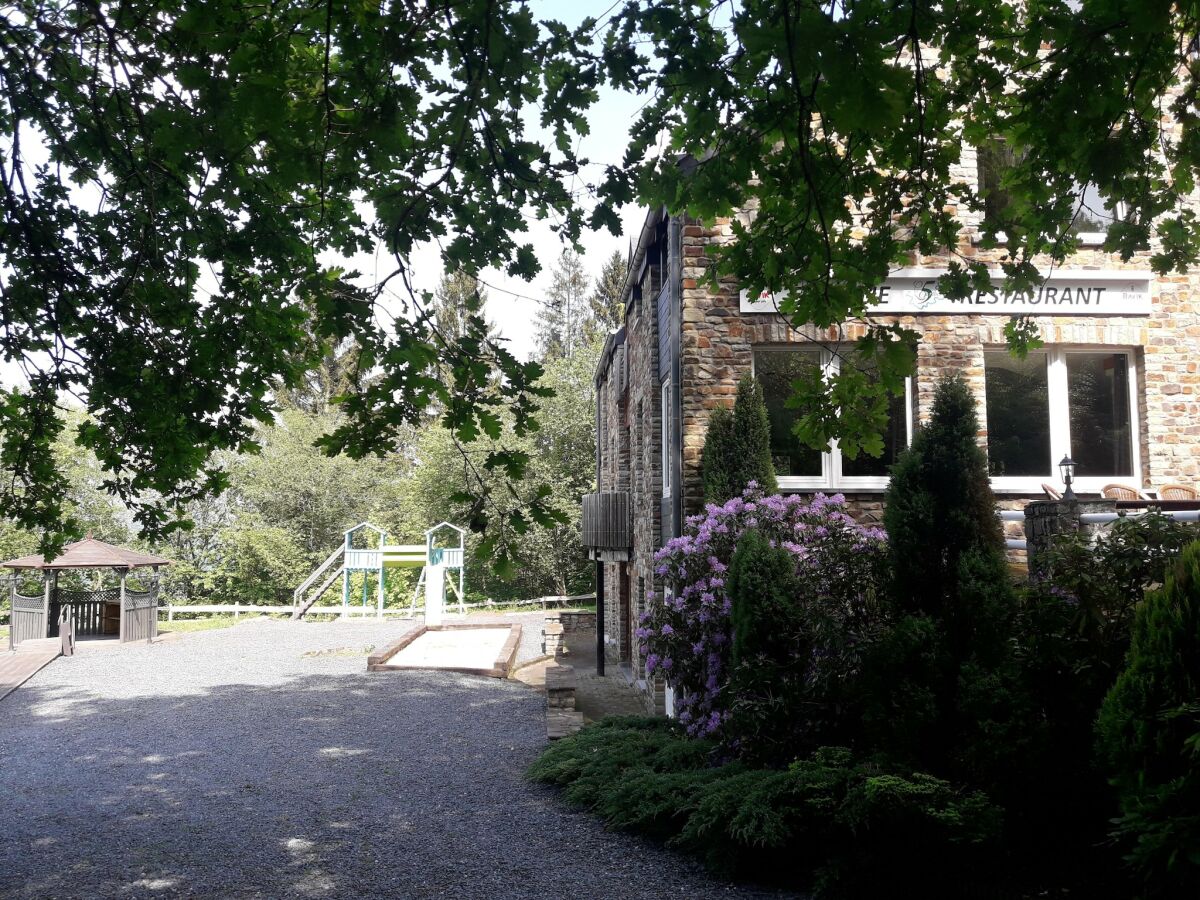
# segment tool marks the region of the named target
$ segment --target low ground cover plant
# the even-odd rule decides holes
[[[740,760],[724,760],[715,741],[689,738],[684,730],[661,719],[609,718],[553,745],[528,771],[534,781],[561,786],[568,802],[599,814],[610,826],[649,836],[696,855],[721,874],[789,884],[801,880],[832,896],[871,896],[885,880],[896,890],[919,885],[925,897],[958,896],[964,885],[979,884],[989,860],[995,859],[1002,814],[981,792],[959,789],[933,776],[856,759],[846,747],[822,747],[782,768],[753,767]]]

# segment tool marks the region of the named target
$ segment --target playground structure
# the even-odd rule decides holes
[[[346,531],[343,542],[294,592],[292,619],[299,619],[314,609],[315,605],[340,576],[342,580],[341,616],[349,617],[351,607],[351,575],[362,572],[361,612],[369,607],[369,575],[375,574],[375,598],[376,616],[383,617],[387,569],[398,568],[421,568],[409,607],[409,615],[415,614],[418,596],[424,591],[426,624],[440,625],[448,591],[455,592],[460,613],[464,611],[465,530],[445,521],[424,532],[425,544],[388,545],[386,531],[365,521]],[[457,539],[457,546],[443,546],[441,540],[447,534],[452,544]],[[328,607],[319,607],[320,612],[328,611]]]

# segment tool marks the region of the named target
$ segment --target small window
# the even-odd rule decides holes
[[[1004,175],[1020,160],[1018,154],[1002,139],[991,139],[977,150],[977,165],[978,191],[982,200],[984,221],[995,228],[1003,228],[1003,224],[1009,219],[1012,202],[1011,198],[1003,184]]]
[[[976,151],[978,192],[982,201],[984,222],[996,229],[1003,229],[1011,214],[1012,200],[1003,183],[1006,173],[1020,161],[1021,156],[999,138],[988,141]],[[1120,206],[1106,199],[1094,183],[1083,186],[1076,184],[1074,190],[1077,199],[1075,215],[1068,230],[1072,235],[1104,235],[1120,216]]]
[[[803,378],[820,377],[820,372],[837,372],[842,362],[838,355],[826,348],[778,349],[760,349],[754,353],[754,373],[762,387],[769,420],[772,458],[782,488],[821,488],[878,489],[886,486],[891,466],[908,445],[910,425],[909,407],[912,386],[907,381],[904,395],[892,398],[889,404],[889,416],[884,435],[885,450],[881,458],[860,454],[854,460],[844,456],[834,443],[829,452],[823,453],[804,444],[795,434],[794,427],[800,412],[791,403],[794,382]]]
[[[1090,184],[1078,190],[1079,198],[1077,212],[1069,230],[1073,234],[1106,234],[1109,229],[1119,218],[1119,207],[1103,196],[1095,185]]]
[[[661,458],[662,480],[662,497],[667,498],[672,497],[672,427],[671,378],[662,383],[661,406],[661,424],[662,446]]]

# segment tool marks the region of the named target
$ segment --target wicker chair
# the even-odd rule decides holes
[[[1151,499],[1148,495],[1139,489],[1127,485],[1117,484],[1106,484],[1101,490],[1101,496],[1106,499],[1123,501],[1146,500]]]
[[[1166,484],[1159,488],[1158,493],[1159,498],[1163,500],[1195,500],[1200,499],[1200,491],[1190,486],[1181,484]]]
[[[1048,500],[1061,500],[1062,496],[1061,492],[1051,485],[1047,483],[1042,483],[1041,487]]]

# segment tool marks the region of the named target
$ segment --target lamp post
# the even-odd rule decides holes
[[[1065,488],[1062,497],[1063,501],[1075,501],[1077,498],[1072,487],[1076,463],[1069,455],[1065,455],[1058,465]]]

